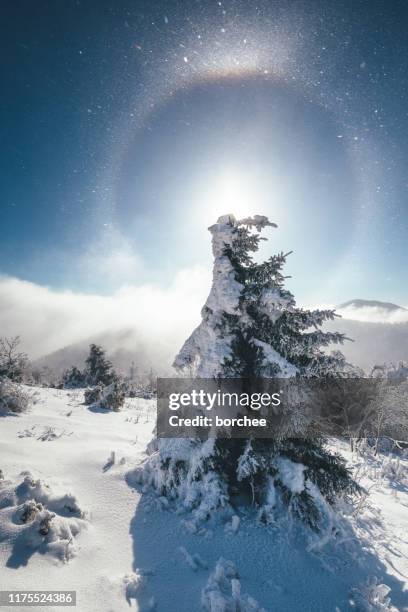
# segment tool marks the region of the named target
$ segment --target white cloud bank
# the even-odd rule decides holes
[[[54,290],[16,278],[0,277],[0,336],[21,335],[23,348],[33,360],[68,345],[90,339],[106,333],[125,332],[117,336],[127,349],[132,349],[135,342],[151,348],[152,355],[163,355],[168,362],[200,320],[200,312],[210,289],[211,279],[209,270],[200,267],[181,270],[167,288],[146,284],[138,286],[128,285],[108,296]],[[344,317],[333,322],[333,329],[339,329],[357,341],[344,347],[354,362],[362,364],[373,359],[376,346],[381,353],[375,355],[376,360],[407,358],[406,347],[408,325],[394,325],[399,323],[408,324],[408,311],[369,306],[347,307],[337,311]]]
[[[209,273],[200,267],[180,271],[168,288],[145,284],[140,286],[125,286],[110,296],[59,291],[15,278],[0,277],[0,336],[21,335],[23,348],[34,359],[65,346],[108,331],[131,329],[135,331],[142,341],[177,348],[200,320],[200,311],[209,291],[211,279]]]
[[[341,315],[345,319],[362,322],[373,323],[387,323],[389,324],[408,323],[408,309],[400,308],[393,310],[378,306],[362,306],[358,307],[352,306],[348,306],[348,307],[337,309],[337,313]]]

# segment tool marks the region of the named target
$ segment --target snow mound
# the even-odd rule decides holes
[[[203,609],[207,612],[266,612],[255,599],[246,594],[241,595],[241,585],[237,571],[233,563],[230,561],[220,558],[216,564],[214,572],[210,576],[206,585],[202,591],[201,598],[201,602]]]
[[[21,472],[21,481],[15,482],[1,478],[0,483],[0,540],[11,543],[12,552],[7,564],[12,567],[18,567],[26,564],[30,556],[36,552],[43,554],[48,554],[62,561],[67,561],[76,554],[75,539],[86,525],[84,514],[79,507],[75,497],[70,494],[59,496],[54,494],[49,486],[38,479],[36,481],[29,472]]]

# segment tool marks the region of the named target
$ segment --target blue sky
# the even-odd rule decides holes
[[[408,44],[405,29],[408,12],[405,2],[215,2],[12,2],[3,10],[3,34],[1,122],[2,156],[0,273],[56,289],[109,294],[124,285],[170,284],[180,269],[212,266],[207,228],[219,213],[263,213],[279,224],[264,252],[294,250],[288,262],[289,285],[301,303],[336,303],[359,296],[407,304],[406,284],[408,219],[406,162],[408,150],[407,115]]]

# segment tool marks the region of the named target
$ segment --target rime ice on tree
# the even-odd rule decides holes
[[[304,310],[296,307],[294,296],[284,288],[285,277],[281,273],[288,254],[281,253],[273,256],[263,263],[255,263],[250,255],[258,250],[262,230],[267,227],[278,227],[263,216],[257,215],[237,221],[232,214],[218,218],[217,223],[209,228],[212,235],[212,247],[214,258],[213,281],[210,293],[202,312],[202,321],[185,343],[175,360],[174,366],[180,373],[203,378],[252,376],[269,377],[314,376],[325,375],[345,364],[343,356],[338,352],[329,356],[321,349],[332,343],[343,342],[343,334],[320,331],[321,324],[335,316],[332,310]]]
[[[321,324],[335,316],[332,310],[304,310],[297,307],[294,297],[284,286],[285,280],[282,271],[287,255],[280,253],[261,263],[255,263],[250,255],[259,249],[260,233],[266,226],[277,227],[264,216],[236,220],[231,214],[219,218],[216,224],[210,227],[214,260],[213,282],[209,296],[202,310],[202,321],[183,346],[174,363],[175,368],[183,375],[206,378],[221,377],[320,377],[349,375],[343,355],[338,351],[329,355],[322,350],[331,343],[343,342],[343,334],[322,332]],[[317,529],[324,514],[340,494],[357,490],[357,485],[353,482],[342,458],[327,451],[323,439],[307,437],[302,428],[297,428],[273,439],[209,439],[204,442],[190,439],[162,439],[150,447],[150,455],[139,475],[142,480],[154,486],[161,494],[176,500],[186,509],[192,511],[197,520],[207,518],[213,511],[238,499],[257,505],[265,521],[281,508],[285,508]]]

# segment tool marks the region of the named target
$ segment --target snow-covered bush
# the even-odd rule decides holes
[[[384,380],[379,390],[378,395],[372,406],[374,416],[370,430],[365,434],[374,438],[375,442],[374,446],[376,453],[381,445],[382,438],[386,437],[392,440],[407,440],[408,434],[408,379],[401,377],[390,378]]]
[[[12,542],[16,540],[25,542],[28,555],[37,550],[48,553],[63,561],[69,560],[75,553],[75,538],[85,526],[84,516],[74,496],[67,494],[61,496],[55,495],[49,487],[41,481],[33,478],[29,472],[22,472],[20,481],[15,482],[5,479],[0,479],[0,540]]]
[[[114,411],[119,411],[124,404],[125,398],[125,393],[122,384],[117,380],[106,386],[100,384],[95,387],[85,390],[84,397],[84,403],[87,405],[92,405],[107,409]]]
[[[25,412],[30,407],[33,402],[33,395],[28,392],[19,384],[13,382],[7,378],[0,378],[0,414],[11,413],[16,413],[14,414]]]
[[[326,424],[329,428],[332,423],[334,427],[333,435],[345,435],[350,439],[351,449],[360,453],[375,455],[379,452],[397,452],[402,449],[408,436],[408,413],[406,408],[408,404],[408,365],[402,361],[397,364],[386,364],[374,366],[368,377],[362,377],[357,373],[351,375],[359,377],[350,383],[350,380],[337,379],[324,389],[321,400],[322,409],[321,413],[326,419]],[[335,431],[340,424],[344,431]]]
[[[86,389],[84,393],[84,403],[87,405],[93,405],[99,402],[102,396],[103,389],[103,385],[97,385],[97,386],[90,388]]]
[[[241,583],[236,569],[233,562],[220,558],[217,562],[214,571],[210,576],[206,585],[202,591],[201,598],[202,608],[207,612],[266,612],[255,599],[246,594],[241,594]]]
[[[390,455],[383,457],[379,472],[379,477],[386,479],[392,483],[396,484],[400,484],[406,486],[408,485],[408,474],[407,467],[405,462],[401,461],[400,457],[397,457]]]
[[[216,468],[215,439],[210,439],[203,443],[197,440],[179,438],[177,439],[158,440],[157,444],[150,445],[151,454],[143,466],[134,471],[133,475],[136,481],[150,485],[156,489],[160,495],[179,501],[185,510],[194,512],[194,517],[199,521],[207,519],[215,510],[228,504],[229,498],[227,484]]]
[[[73,366],[67,370],[63,375],[62,380],[62,384],[63,388],[68,389],[75,389],[84,387],[86,384],[86,377],[84,373],[79,370],[76,366]]]
[[[338,350],[328,355],[324,349],[331,343],[341,343],[344,339],[343,334],[321,331],[322,324],[336,315],[330,310],[304,310],[297,307],[293,296],[284,286],[285,280],[282,271],[287,256],[283,253],[273,256],[264,263],[255,263],[250,255],[259,248],[261,230],[273,224],[263,215],[238,221],[231,215],[222,217],[211,227],[214,262],[213,282],[209,296],[202,310],[202,321],[185,343],[173,363],[181,376],[208,378],[240,378],[341,377],[350,375],[345,359]],[[160,440],[156,449],[147,460],[138,477],[158,488],[162,495],[179,499],[184,507],[195,509],[198,518],[208,516],[214,509],[235,501],[245,499],[271,511],[282,504],[317,529],[327,502],[331,505],[340,494],[358,490],[342,458],[328,451],[322,438],[307,436],[299,421],[290,424],[284,435],[277,435],[272,439],[217,439],[204,442],[192,440]]]
[[[114,411],[119,411],[123,407],[125,399],[125,393],[123,387],[121,383],[117,381],[113,382],[102,390],[102,395],[99,404],[102,408],[105,408]]]

